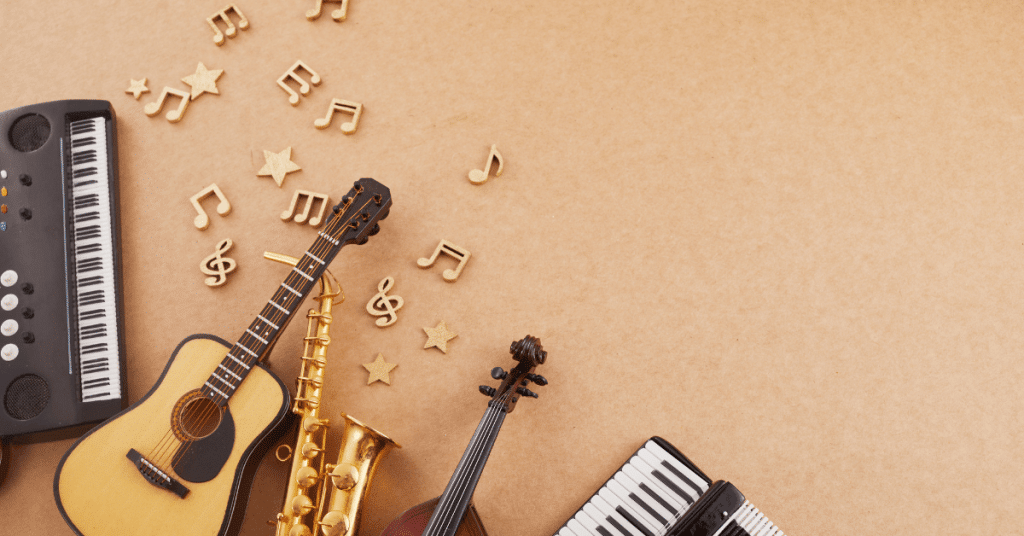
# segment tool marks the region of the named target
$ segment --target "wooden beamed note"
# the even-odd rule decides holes
[[[285,90],[289,95],[289,103],[293,106],[298,106],[300,95],[307,95],[310,90],[310,85],[315,86],[319,86],[322,81],[320,75],[314,71],[301,60],[297,60],[287,71],[278,78],[277,84]],[[299,92],[297,93],[290,87],[285,82],[290,79],[299,84]],[[300,69],[306,71],[310,76],[310,81],[307,83],[299,74]]]
[[[289,208],[285,211],[280,216],[283,221],[287,221],[290,219],[300,224],[308,220],[308,224],[314,228],[319,226],[322,222],[324,213],[329,203],[329,198],[328,194],[318,193],[306,190],[296,189],[293,195]],[[306,196],[306,202],[301,212],[296,214],[296,206],[301,196]],[[319,209],[314,217],[309,217],[314,201],[320,201]]]
[[[341,22],[345,20],[347,16],[347,9],[349,0],[315,0],[315,7],[312,9],[307,11],[305,15],[308,20],[313,21],[319,18],[322,13],[324,2],[340,3],[342,5],[337,9],[332,11],[331,15],[333,20],[337,22]]]
[[[427,268],[432,267],[441,253],[446,254],[458,260],[458,264],[455,269],[445,269],[442,275],[444,279],[449,282],[455,282],[458,278],[469,259],[471,254],[468,250],[442,239],[430,258],[421,258],[417,260],[417,265],[422,268]]]
[[[228,215],[233,208],[227,198],[216,184],[213,183],[190,198],[190,201],[198,214],[194,220],[195,227],[200,230],[204,230],[208,228],[210,224],[210,218],[200,203],[204,199],[210,195],[215,195],[219,201],[216,210],[219,215],[224,216]]]
[[[343,123],[340,127],[343,133],[349,135],[356,131],[363,108],[362,104],[339,99],[332,99],[327,115],[323,118],[315,120],[314,124],[317,129],[324,129],[330,126],[333,116],[336,111],[347,113],[352,115],[352,121]]]
[[[241,11],[234,3],[229,5],[217,12],[207,18],[208,23],[215,33],[213,40],[217,46],[223,45],[225,41],[225,33],[228,38],[234,38],[236,34],[236,27],[229,15],[232,10],[239,19],[237,28],[243,30],[247,30],[250,25],[248,20]],[[226,30],[222,33],[217,24],[217,20],[223,21],[226,26]]]
[[[165,118],[170,122],[175,123],[181,120],[190,101],[190,94],[189,92],[176,89],[165,86],[157,101],[146,104],[144,108],[144,113],[148,116],[154,116],[162,110],[166,100],[169,95],[175,96],[181,99],[177,108],[167,113]]]

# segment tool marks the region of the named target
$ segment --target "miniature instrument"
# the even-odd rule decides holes
[[[121,411],[126,405],[121,259],[118,212],[117,155],[115,115],[108,101],[69,100],[30,105],[0,113],[0,269],[0,399],[0,435],[20,442],[71,437]]]
[[[526,388],[530,381],[542,386],[548,383],[544,377],[533,373],[535,367],[545,362],[547,354],[536,337],[528,336],[513,343],[510,350],[518,365],[507,373],[499,367],[492,369],[492,378],[504,380],[497,389],[489,386],[480,386],[480,392],[491,398],[487,409],[453,475],[441,496],[411,508],[406,511],[384,529],[380,536],[487,536],[475,508],[470,503],[474,491],[505,417],[512,411],[520,398],[525,396],[537,398],[537,394]]]
[[[310,536],[322,530],[324,536],[354,536],[357,532],[363,495],[367,493],[378,463],[391,448],[400,446],[385,435],[343,413],[344,426],[337,464],[326,464],[326,441],[329,422],[320,415],[327,347],[330,343],[330,328],[333,318],[331,311],[335,299],[343,292],[328,270],[320,278],[319,308],[307,312],[308,323],[296,393],[291,411],[300,418],[294,451],[285,445],[279,446],[278,459],[285,462],[291,456],[292,466],[282,509],[276,520],[276,536]],[[264,257],[295,266],[299,259],[267,252]],[[281,448],[289,450],[288,456],[280,455]]]
[[[562,526],[555,536],[608,536],[612,535],[675,536],[785,536],[730,483],[722,481],[714,482],[673,446],[660,437],[652,437]]]
[[[340,204],[334,207],[329,223],[235,344],[210,335],[194,335],[185,339],[175,351],[155,386],[138,402],[79,439],[63,457],[55,474],[54,489],[57,506],[70,526],[84,536],[115,534],[150,535],[223,535],[236,533],[243,516],[251,480],[259,459],[284,431],[279,425],[288,413],[290,395],[284,383],[264,367],[264,358],[325,269],[345,244],[363,243],[380,229],[377,222],[387,216],[391,203],[390,190],[371,179],[360,179]]]

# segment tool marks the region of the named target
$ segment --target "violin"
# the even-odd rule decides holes
[[[491,370],[492,377],[503,381],[498,388],[482,385],[479,391],[490,398],[487,409],[443,493],[438,497],[408,509],[386,527],[380,536],[487,536],[483,525],[471,499],[494,443],[506,416],[513,411],[518,400],[523,397],[537,398],[537,394],[526,387],[531,382],[542,387],[549,382],[543,377],[533,372],[536,367],[545,362],[547,355],[537,338],[528,335],[522,339],[512,343],[510,351],[518,364],[510,371],[506,372],[500,366]]]

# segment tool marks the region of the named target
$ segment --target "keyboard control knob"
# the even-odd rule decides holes
[[[4,287],[8,287],[12,286],[17,283],[18,278],[18,274],[13,270],[5,270],[0,276],[0,282]]]
[[[19,177],[20,182],[25,186],[30,186],[32,183],[32,177],[29,175],[25,174],[21,174]]]
[[[6,311],[11,311],[17,307],[18,303],[18,299],[16,295],[12,294],[6,294],[0,301],[0,308]]]
[[[34,286],[30,283],[26,283],[20,288],[22,288],[22,292],[27,295],[30,295],[34,293]]]
[[[35,338],[34,334],[30,332],[27,332],[23,334],[23,340],[26,344],[30,344],[34,342]]]
[[[19,350],[17,346],[13,344],[5,344],[0,352],[0,357],[5,361],[11,361],[15,359],[19,355]]]
[[[3,322],[0,326],[0,334],[6,336],[10,336],[15,334],[18,330],[18,322],[12,319],[8,319]]]
[[[21,312],[24,318],[29,319],[30,319],[34,317],[34,309],[33,309],[29,307],[24,307]]]
[[[22,219],[27,221],[31,219],[32,217],[32,213],[31,209],[26,208],[22,208],[19,213]]]

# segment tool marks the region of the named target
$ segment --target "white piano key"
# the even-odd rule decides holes
[[[567,521],[566,526],[571,529],[573,533],[577,536],[597,536],[597,533],[591,531],[578,521],[574,518]]]
[[[602,525],[613,534],[617,535],[621,534],[624,529],[627,536],[646,536],[628,520],[622,516],[616,511],[614,506],[605,499],[600,491],[598,495],[594,496],[591,501],[592,505],[605,516]],[[614,526],[618,523],[618,527]],[[618,530],[620,526],[622,530]]]
[[[628,462],[630,463],[622,470],[632,479],[639,484],[644,484],[651,490],[656,492],[657,497],[661,498],[675,510],[673,517],[677,519],[689,508],[689,502],[665,485],[665,483],[657,479],[653,474],[654,469],[638,456]]]
[[[592,529],[594,533],[604,536],[610,535],[615,536],[621,536],[621,534],[612,527],[605,526],[604,517],[592,502],[588,502],[584,506],[581,513],[585,515],[576,517],[586,526],[590,527],[583,518],[589,519],[592,525]]]
[[[688,503],[692,504],[702,493],[701,491],[694,489],[685,481],[661,465],[659,460],[652,454],[648,451],[640,450],[639,457],[649,464],[652,468],[651,474],[675,492],[682,491],[685,495]]]
[[[658,535],[663,533],[667,528],[667,524],[671,516],[668,512],[663,510],[666,514],[660,514],[662,519],[660,520],[653,516],[651,512],[646,509],[629,495],[631,494],[648,507],[657,512],[656,507],[651,505],[652,499],[644,499],[642,490],[627,478],[620,471],[612,478],[600,492],[612,493],[617,498],[618,504],[628,511],[652,533]],[[622,484],[622,480],[627,481],[634,489],[629,489]]]
[[[573,518],[573,519],[586,530],[588,534],[595,536],[600,536],[601,533],[598,530],[599,525],[597,521],[594,520],[591,513],[588,513],[588,509],[592,511],[592,509],[588,503],[581,508]]]

